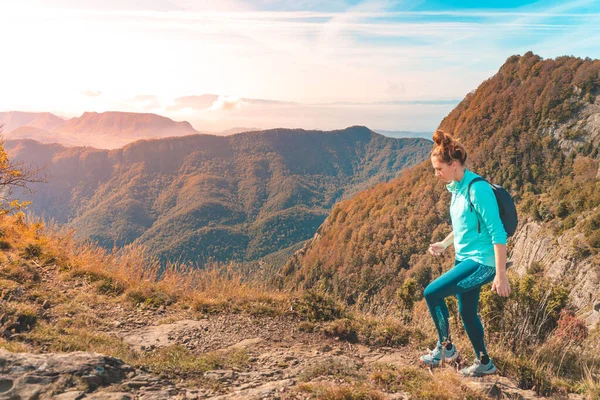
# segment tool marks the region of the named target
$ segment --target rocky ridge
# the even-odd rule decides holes
[[[117,358],[83,352],[38,354],[16,353],[0,350],[0,398],[111,399],[301,399],[316,398],[300,389],[308,384],[339,386],[362,380],[379,366],[418,371],[418,352],[409,348],[376,347],[349,343],[320,335],[299,332],[294,321],[286,318],[253,318],[243,315],[220,315],[201,320],[180,320],[173,323],[157,325],[157,319],[166,315],[161,312],[149,314],[142,311],[143,323],[136,311],[128,316],[124,313],[118,327],[109,334],[123,337],[125,341],[148,353],[173,344],[182,344],[195,353],[201,354],[208,350],[218,353],[240,350],[248,354],[249,365],[245,368],[217,369],[204,372],[201,384],[186,381],[185,376],[174,377],[155,373],[127,365]],[[461,383],[483,398],[543,399],[531,391],[518,389],[515,383],[499,375],[476,379],[463,379]],[[395,399],[416,398],[405,392],[388,392],[379,390],[380,398]],[[449,370],[457,366],[449,366],[444,369],[432,371],[432,375],[454,373]],[[570,399],[580,398],[571,394]]]

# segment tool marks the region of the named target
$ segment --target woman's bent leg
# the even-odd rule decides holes
[[[466,260],[461,262],[457,262],[454,267],[439,277],[428,285],[424,292],[424,296],[437,330],[440,343],[449,340],[448,311],[444,299],[451,295],[456,295],[471,291],[475,288],[479,288],[484,284],[492,280],[495,274],[495,269],[492,267],[484,266],[472,260]],[[475,303],[475,315],[477,308],[477,303]]]
[[[449,313],[445,301],[445,297],[442,297],[442,291],[445,286],[445,280],[440,280],[443,276],[430,283],[424,291],[424,295],[431,315],[435,325],[438,336],[439,342],[443,343],[449,339],[449,330],[448,321]]]

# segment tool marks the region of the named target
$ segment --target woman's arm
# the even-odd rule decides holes
[[[430,245],[429,249],[429,253],[433,255],[439,255],[448,247],[452,244],[453,244],[454,238],[454,232],[452,231],[447,237],[440,242],[437,242]]]
[[[511,291],[509,282],[507,277],[506,270],[506,245],[502,244],[494,244],[494,248],[496,268],[496,275],[493,281],[491,290],[496,292],[499,296],[508,297]]]

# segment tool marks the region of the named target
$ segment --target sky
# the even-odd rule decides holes
[[[150,112],[189,122],[200,131],[218,131],[240,126],[251,128],[275,128],[338,129],[353,125],[365,125],[372,129],[433,131],[459,101],[482,82],[494,75],[509,56],[531,51],[546,59],[564,55],[598,58],[600,53],[600,1],[486,1],[300,0],[154,0],[138,1],[116,0],[0,0],[0,111],[48,111],[66,117],[78,116],[85,111],[115,111]]]

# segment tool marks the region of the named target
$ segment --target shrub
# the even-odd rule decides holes
[[[0,278],[11,280],[17,282],[21,284],[28,284],[40,281],[40,276],[38,270],[34,267],[24,262],[10,262],[12,263],[0,266]]]
[[[403,346],[408,344],[410,335],[410,332],[401,322],[393,320],[384,320],[382,321],[372,321],[363,323],[360,330],[361,336],[365,336],[365,342],[372,345],[391,346]]]
[[[312,322],[319,321],[329,321],[341,318],[345,315],[345,308],[332,296],[325,293],[314,290],[306,290],[301,297],[293,306],[293,308],[302,318]]]
[[[599,249],[600,247],[600,230],[598,230],[591,233],[588,237],[587,235],[587,240],[590,246],[594,248]]]
[[[30,243],[24,248],[23,253],[23,257],[27,259],[38,258],[42,255],[42,247],[38,244],[32,244]]]
[[[418,285],[416,280],[412,278],[407,278],[404,282],[400,288],[396,292],[396,298],[400,306],[405,322],[409,322],[412,316],[412,312],[414,308],[415,301],[417,301],[418,294],[417,285]]]
[[[497,355],[493,358],[495,363],[503,373],[505,375],[515,380],[519,387],[523,389],[531,389],[535,390],[537,394],[547,396],[552,394],[554,387],[548,374],[541,368],[535,365],[535,363],[530,359],[526,359],[511,357],[504,359]]]
[[[136,304],[143,304],[148,306],[157,308],[161,306],[167,306],[172,304],[177,301],[177,297],[169,294],[156,288],[151,288],[146,290],[131,290],[127,292],[127,297]]]
[[[584,321],[576,317],[574,311],[569,309],[562,309],[558,321],[558,326],[554,333],[557,338],[573,343],[581,343],[588,337],[588,329]]]
[[[511,278],[511,295],[507,298],[501,297],[491,292],[489,284],[483,287],[481,294],[481,314],[485,322],[486,330],[492,335],[509,334],[505,337],[513,351],[526,348],[531,345],[542,343],[557,325],[562,309],[566,306],[568,298],[568,290],[561,286],[553,284],[542,278],[527,273],[522,278]]]
[[[301,321],[297,326],[298,330],[302,332],[306,332],[311,333],[315,331],[317,326],[316,325],[315,323],[308,321]]]
[[[355,323],[351,320],[347,318],[331,321],[324,329],[323,332],[327,335],[333,337],[337,337],[341,339],[355,344],[358,340],[358,331]]]
[[[19,333],[28,331],[35,327],[38,317],[38,310],[31,305],[19,303],[7,303],[0,308],[0,312],[2,320],[0,322],[3,326],[3,330],[11,332]]]

